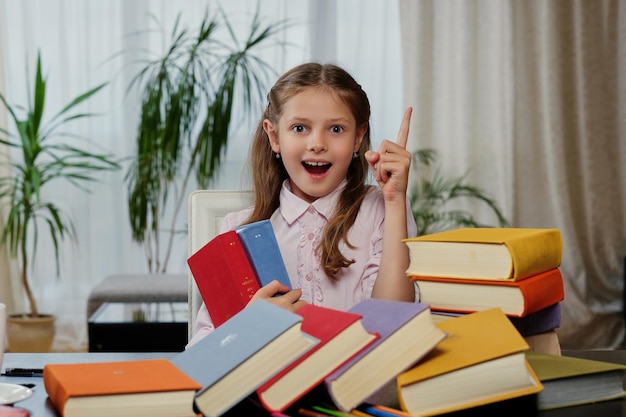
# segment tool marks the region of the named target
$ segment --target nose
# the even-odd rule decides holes
[[[323,152],[327,150],[326,138],[324,137],[323,133],[315,133],[309,136],[309,150],[314,151],[312,152],[318,153]]]

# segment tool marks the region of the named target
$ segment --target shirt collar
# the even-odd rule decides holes
[[[313,207],[316,211],[328,220],[333,213],[341,193],[348,182],[344,179],[341,184],[327,196],[321,197],[310,204],[292,193],[289,180],[285,180],[282,185],[280,196],[280,205],[279,210],[286,222],[290,225],[306,212],[309,207]]]

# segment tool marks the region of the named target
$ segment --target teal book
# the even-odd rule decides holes
[[[291,289],[292,287],[272,225],[269,219],[255,222],[240,226],[235,229],[243,245],[249,260],[252,265],[261,287],[276,279]]]
[[[262,384],[318,344],[319,340],[303,332],[301,328],[303,317],[263,300],[258,300],[242,310],[195,344],[170,360],[175,365],[203,387],[195,395],[194,405],[204,416],[219,417],[252,393]]]

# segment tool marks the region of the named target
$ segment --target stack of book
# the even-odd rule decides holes
[[[559,269],[562,253],[562,240],[559,229],[509,228],[462,228],[404,240],[410,250],[411,260],[407,273],[419,288],[421,301],[430,305],[436,322],[469,313],[495,307],[501,308],[522,335],[530,340],[542,335],[557,337],[554,330],[559,327],[561,316],[560,302],[564,299],[563,279]]]
[[[162,359],[46,365],[43,372],[44,385],[52,403],[64,417],[94,415],[146,417],[163,416],[193,417],[200,413],[205,416],[250,415],[249,410],[236,409],[254,402],[257,409],[253,415],[268,415],[294,407],[316,388],[324,391],[329,402],[337,400],[336,407],[348,411],[359,405],[384,384],[393,383],[396,376],[412,366],[434,348],[447,335],[434,325],[426,304],[370,299],[358,304],[348,312],[308,304],[294,313],[263,300],[258,300],[234,315],[211,333],[183,352],[170,359]]]
[[[128,361],[45,365],[43,373],[44,385],[51,402],[64,417],[95,415],[144,417],[165,416],[194,417],[201,415],[210,417],[251,415],[268,416],[384,416],[435,415],[473,408],[480,416],[485,407],[509,404],[500,414],[510,415],[511,410],[530,412],[625,397],[623,385],[626,366],[534,353],[525,338],[558,327],[560,315],[563,285],[560,273],[561,237],[555,229],[465,229],[406,240],[412,254],[409,276],[420,285],[421,301],[413,303],[375,299],[364,300],[346,312],[308,304],[294,313],[263,300],[248,304],[250,296],[266,277],[277,278],[284,267],[269,221],[219,235],[188,259],[212,318],[219,324],[213,332],[173,358]],[[270,261],[280,272],[265,272],[259,261]],[[216,297],[224,299],[217,309],[211,304]],[[390,401],[375,401],[388,392]],[[432,320],[440,316],[454,317],[450,320]]]
[[[63,417],[104,416],[148,417],[163,416],[193,417],[200,412],[205,416],[220,416],[249,395],[264,382],[319,344],[319,340],[302,331],[302,317],[263,300],[258,300],[232,317],[193,346],[171,359],[125,361],[112,363],[102,362],[66,364],[47,364],[43,370],[43,379],[45,388],[51,401]]]

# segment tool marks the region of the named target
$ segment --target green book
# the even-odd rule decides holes
[[[538,393],[538,409],[544,410],[591,403],[626,397],[624,389],[624,378],[626,374],[626,365],[608,362],[573,357],[550,355],[530,351],[526,353],[527,360],[544,386],[543,390]]]

